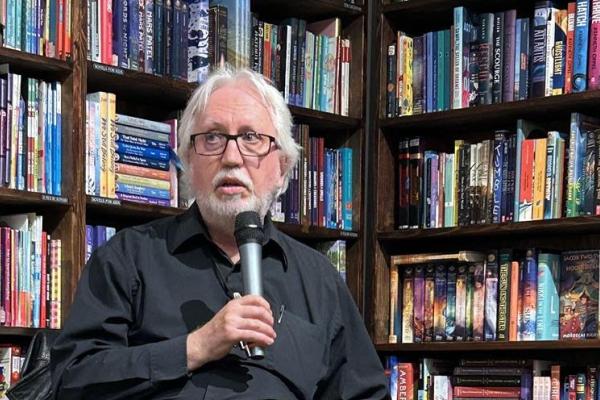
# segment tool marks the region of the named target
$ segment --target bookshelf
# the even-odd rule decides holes
[[[365,190],[369,193],[368,208],[375,220],[368,227],[365,241],[372,264],[372,278],[367,289],[371,293],[367,323],[377,349],[383,355],[398,354],[412,360],[423,358],[518,358],[566,361],[585,366],[584,361],[594,360],[590,354],[597,357],[598,340],[500,342],[439,342],[390,344],[388,340],[390,319],[390,256],[400,254],[512,248],[519,249],[536,248],[557,250],[580,250],[600,248],[600,219],[595,215],[522,222],[512,222],[440,228],[398,230],[397,202],[398,182],[398,146],[401,138],[421,137],[433,148],[448,152],[448,147],[455,139],[473,140],[494,139],[494,130],[505,129],[515,132],[517,119],[524,118],[540,124],[545,128],[568,131],[569,115],[574,112],[598,115],[600,92],[590,91],[436,112],[390,118],[386,118],[387,49],[394,39],[396,31],[401,30],[411,36],[451,27],[454,7],[464,6],[475,11],[501,11],[517,8],[517,17],[532,15],[535,1],[409,0],[397,3],[380,2],[371,9],[375,14],[373,40],[377,53],[370,79],[378,84],[371,97],[377,98],[377,109],[373,113],[377,122],[369,142],[370,151],[369,178]],[[560,8],[566,8],[567,2],[558,2]]]
[[[40,79],[61,81],[62,85],[62,139],[63,147],[62,168],[63,172],[61,197],[0,187],[0,209],[3,214],[34,212],[44,217],[44,229],[54,238],[61,239],[63,244],[62,285],[62,317],[68,315],[85,257],[85,224],[101,224],[122,228],[181,213],[182,209],[147,205],[92,196],[85,194],[85,95],[99,90],[117,94],[117,112],[144,118],[159,120],[176,117],[197,84],[89,61],[87,57],[87,5],[85,0],[72,0],[72,33],[73,45],[70,59],[66,61],[44,57],[6,48],[0,48],[0,63],[9,63],[11,71]],[[366,6],[345,4],[342,0],[313,0],[306,2],[293,2],[282,0],[252,0],[252,10],[262,19],[276,24],[286,17],[304,18],[309,22],[336,16],[342,18],[342,35],[352,40],[351,63],[350,116],[342,116],[296,106],[290,106],[295,122],[310,125],[311,135],[323,136],[328,146],[351,146],[354,152],[353,163],[354,188],[353,193],[353,230],[349,231],[312,226],[277,223],[278,228],[292,236],[309,244],[342,239],[347,241],[347,283],[362,310],[363,301],[363,229],[361,225],[364,170],[363,148],[365,140],[363,99],[366,64],[364,55],[365,43]],[[0,336],[14,337],[25,344],[36,329],[0,327]]]

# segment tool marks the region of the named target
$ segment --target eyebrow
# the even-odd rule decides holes
[[[201,130],[204,131],[217,130],[224,133],[228,133],[229,129],[227,129],[225,125],[217,121],[211,120],[207,120],[203,125],[209,127]],[[255,132],[259,132],[261,131],[251,126],[246,124],[239,127],[236,133],[244,133],[250,131]]]

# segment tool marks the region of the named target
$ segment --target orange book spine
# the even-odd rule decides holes
[[[117,173],[130,175],[148,178],[170,181],[170,175],[169,171],[158,170],[132,165],[117,163],[115,163],[115,172]]]
[[[65,28],[64,27],[65,5],[65,0],[58,0],[58,9],[57,32],[57,52],[58,58],[63,59],[65,55],[64,50],[64,32]]]
[[[510,278],[510,292],[509,325],[509,341],[518,341],[518,316],[519,308],[518,304],[519,292],[519,262],[515,261],[511,261]]]

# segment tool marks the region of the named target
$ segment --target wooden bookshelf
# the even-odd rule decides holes
[[[66,209],[70,207],[70,202],[67,197],[44,194],[40,193],[16,190],[1,187],[0,190],[0,204],[23,207],[49,209]]]
[[[544,351],[553,352],[558,349],[565,350],[597,350],[600,346],[600,340],[592,339],[588,340],[556,341],[497,342],[436,342],[408,344],[380,344],[376,345],[376,349],[381,352],[388,353],[413,353],[422,354],[425,358],[440,353],[489,352],[516,352],[521,353],[519,357],[529,358],[525,353],[533,351]]]
[[[58,80],[62,80],[73,72],[73,66],[71,62],[60,60],[23,52],[8,48],[0,47],[0,63],[9,63],[11,72],[25,73],[32,74],[41,75],[48,79]]]
[[[279,230],[287,234],[296,238],[308,241],[320,241],[343,240],[355,240],[359,238],[359,233],[355,231],[349,231],[337,229],[332,229],[315,226],[310,226],[295,224],[288,224],[276,222],[275,224]]]
[[[382,241],[406,241],[467,239],[476,238],[492,238],[513,235],[561,235],[586,234],[600,232],[600,216],[582,216],[578,217],[533,221],[492,224],[471,225],[462,227],[422,229],[412,229],[378,232],[378,238]]]
[[[61,239],[63,244],[62,309],[63,318],[67,316],[84,263],[86,224],[112,225],[121,228],[181,213],[182,209],[147,205],[85,195],[85,173],[86,95],[100,90],[117,94],[117,112],[157,120],[175,117],[183,108],[197,84],[93,62],[87,60],[87,5],[85,0],[73,0],[72,26],[73,42],[71,58],[67,61],[38,56],[6,48],[0,48],[0,63],[8,63],[12,72],[46,80],[59,80],[62,84],[63,161],[62,197],[0,188],[0,209],[3,213],[34,212],[44,216],[44,228],[52,237]],[[295,123],[309,124],[311,133],[325,137],[327,145],[350,146],[354,149],[354,175],[353,231],[277,223],[278,229],[310,245],[320,241],[347,239],[348,281],[351,291],[361,308],[363,303],[362,266],[363,251],[361,226],[363,205],[364,160],[362,153],[367,134],[364,129],[364,99],[366,64],[365,52],[366,6],[345,4],[342,0],[308,0],[303,2],[282,0],[252,0],[252,11],[258,13],[258,17],[276,24],[289,17],[305,18],[310,22],[337,16],[341,17],[343,34],[352,40],[350,116],[342,116],[294,106],[290,107]],[[0,335],[31,337],[36,329],[0,327]]]
[[[251,0],[252,9],[260,14],[269,16],[282,17],[294,16],[309,20],[318,20],[336,16],[347,17],[353,17],[363,15],[363,7],[359,5],[346,4],[343,0],[304,0],[300,2],[296,1],[280,0]]]
[[[518,249],[535,248],[559,252],[565,250],[600,249],[600,217],[592,216],[535,221],[463,226],[448,228],[416,229],[398,230],[397,207],[398,174],[397,169],[398,145],[400,138],[423,137],[428,149],[449,151],[448,146],[456,139],[493,139],[494,130],[507,129],[515,133],[518,119],[527,119],[538,123],[546,128],[568,131],[571,113],[578,112],[596,116],[600,110],[600,91],[591,91],[416,115],[392,118],[386,118],[387,49],[398,29],[415,36],[434,30],[447,29],[451,26],[454,6],[465,6],[475,11],[500,11],[516,8],[518,17],[533,14],[534,0],[519,1],[515,0],[410,0],[398,3],[381,2],[376,6],[375,29],[371,38],[376,49],[370,81],[376,82],[371,98],[376,99],[376,109],[372,112],[377,124],[369,137],[370,161],[367,167],[370,179],[364,189],[372,195],[367,197],[367,212],[374,221],[365,227],[365,242],[369,252],[367,263],[372,266],[370,273],[371,281],[367,282],[370,300],[367,325],[377,349],[383,355],[396,353],[414,360],[425,357],[456,359],[464,356],[484,358],[516,357],[530,359],[540,355],[549,360],[577,359],[589,355],[597,358],[600,340],[513,342],[441,342],[410,344],[389,344],[390,290],[390,259],[392,255],[428,252],[452,252],[461,250]]]
[[[456,130],[466,131],[470,129],[485,130],[483,129],[515,128],[517,119],[521,118],[546,121],[569,120],[569,114],[575,110],[585,113],[596,114],[600,111],[600,91],[589,91],[585,92],[539,98],[459,109],[393,118],[382,118],[379,123],[382,130],[399,134],[410,133],[418,131],[420,136],[437,135],[442,135],[449,131]]]

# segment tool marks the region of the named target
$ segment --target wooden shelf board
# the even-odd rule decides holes
[[[331,229],[322,227],[293,224],[288,224],[276,222],[275,224],[279,230],[297,239],[310,240],[356,240],[359,236],[358,232],[335,229]]]
[[[197,85],[180,80],[131,70],[99,63],[87,61],[88,92],[93,92],[99,90],[114,92],[121,98],[131,99],[153,104],[168,104],[169,108],[176,108],[184,106],[188,98]]]
[[[184,209],[145,204],[128,201],[92,196],[88,195],[86,200],[87,208],[92,215],[99,216],[104,215],[114,217],[121,217],[139,219],[145,219],[149,220],[169,216],[177,215],[185,211]]]
[[[10,327],[0,326],[0,336],[23,336],[30,337],[34,336],[37,332],[41,330],[45,330],[46,328],[42,329],[40,328],[18,327]]]
[[[471,225],[462,227],[444,228],[420,229],[412,229],[381,232],[378,233],[378,238],[383,241],[410,240],[445,239],[450,239],[476,237],[492,237],[504,235],[514,235],[565,234],[584,233],[595,232],[600,233],[600,216],[581,216],[577,217],[523,222],[514,222],[494,224]]]
[[[342,0],[305,0],[301,1],[279,0],[252,0],[252,11],[257,13],[261,16],[265,15],[271,17],[293,17],[312,20],[324,19],[328,17],[339,16],[357,16],[363,14],[363,8],[357,5],[347,4]]]
[[[68,208],[70,205],[68,198],[60,196],[54,196],[41,193],[16,190],[5,188],[0,188],[0,204],[18,206],[38,206],[44,208],[50,207],[63,208]]]
[[[450,129],[484,128],[492,126],[499,126],[516,127],[516,119],[523,118],[535,120],[547,120],[550,115],[552,119],[566,118],[574,111],[584,112],[590,110],[597,110],[600,106],[600,90],[575,93],[563,95],[529,99],[527,100],[481,106],[401,117],[380,119],[380,126],[385,129],[396,131],[409,131],[413,133],[417,132],[421,135],[426,133],[443,134]]]
[[[361,124],[361,119],[350,117],[314,110],[291,105],[289,107],[294,119],[294,123],[306,123],[310,124],[311,128],[322,129],[332,129],[336,130],[345,129],[357,129]]]
[[[600,350],[600,340],[595,339],[589,340],[555,341],[498,342],[438,342],[411,344],[379,344],[375,345],[377,351],[382,352],[417,353],[456,352],[475,352],[498,351],[506,352],[509,351],[545,351],[568,350],[589,350],[593,349]]]
[[[11,71],[22,73],[24,72],[44,75],[49,74],[50,76],[60,80],[72,73],[73,68],[71,62],[42,56],[8,48],[0,47],[0,63],[9,63]]]

